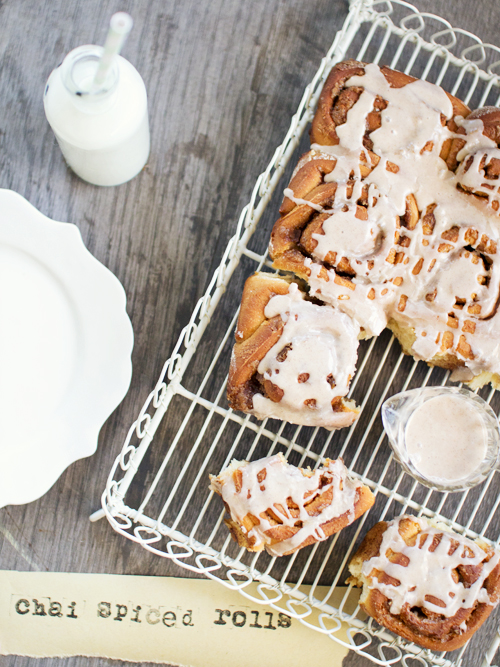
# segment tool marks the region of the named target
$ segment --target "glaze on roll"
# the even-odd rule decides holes
[[[358,410],[353,402],[345,399],[357,360],[359,326],[341,311],[308,300],[298,284],[270,274],[258,273],[250,277],[245,285],[228,380],[228,399],[231,407],[253,414],[260,419],[271,417],[285,420],[298,424],[336,428],[351,425],[358,415]]]
[[[297,468],[287,463],[282,453],[249,463],[234,461],[216,477],[212,475],[210,488],[221,496],[230,517],[225,522],[236,542],[250,551],[260,551],[265,548],[272,556],[288,555],[304,547],[327,538],[353,522],[373,505],[374,497],[369,488],[349,476],[346,467],[340,459],[336,461],[326,460],[324,465],[314,470]]]
[[[360,599],[360,606],[379,623],[407,640],[437,651],[450,651],[461,647],[484,622],[498,602],[500,591],[500,553],[479,540],[473,541],[444,527],[413,516],[400,516],[389,522],[378,522],[368,533],[349,565],[351,576],[348,582],[363,588]]]
[[[477,387],[489,381],[500,387],[500,315],[497,310],[500,296],[500,262],[496,251],[500,237],[499,213],[500,191],[497,183],[500,173],[500,111],[490,107],[470,113],[466,106],[437,86],[391,70],[352,61],[338,64],[327,79],[311,131],[312,150],[302,158],[286,192],[280,216],[271,235],[270,252],[276,268],[292,271],[307,281],[311,295],[346,313],[360,326],[363,337],[378,336],[386,326],[394,331],[406,353],[452,370],[461,369],[460,378]]]

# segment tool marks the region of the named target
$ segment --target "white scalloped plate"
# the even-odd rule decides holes
[[[53,221],[42,214],[18,194],[10,190],[0,189],[0,505],[29,503],[44,494],[71,463],[95,452],[100,428],[125,395],[130,383],[132,368],[133,331],[126,310],[126,295],[119,280],[85,248],[78,228],[72,224]]]

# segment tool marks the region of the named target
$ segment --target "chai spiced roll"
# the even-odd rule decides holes
[[[500,170],[500,111],[489,107],[470,114],[467,107],[437,86],[376,65],[347,61],[336,66],[325,84],[311,133],[313,149],[301,159],[286,191],[280,217],[274,225],[269,250],[276,268],[294,272],[309,283],[309,295],[334,306],[351,317],[360,327],[362,338],[377,335],[387,326],[396,334],[405,353],[455,372],[453,377],[477,388],[488,382],[500,388],[500,261],[497,249],[500,238],[496,200]]]
[[[318,107],[312,122],[310,137],[311,145],[328,146],[341,144],[343,132],[339,127],[345,124],[350,110],[357,105],[364,91],[363,81],[357,77],[366,75],[366,69],[378,66],[353,60],[337,63],[331,71],[323,87],[318,103]],[[373,142],[369,135],[381,127],[383,122],[382,112],[387,109],[388,101],[383,94],[383,87],[373,91],[373,97],[359,124],[363,139],[363,146],[368,151],[373,151]],[[446,91],[442,91],[448,98],[451,104],[451,114],[440,120],[454,134],[459,128],[456,118],[466,118],[470,112],[469,108],[460,100]],[[419,80],[409,75],[383,66],[379,69],[385,80],[385,88],[402,88]],[[446,137],[440,152],[442,158],[447,161],[452,151],[454,135]],[[458,149],[455,145],[455,151],[449,165],[452,170],[456,166],[455,155]],[[356,82],[353,86],[349,81],[354,78]]]
[[[342,460],[333,461],[326,458],[324,465],[314,470],[298,468],[288,464],[281,453],[254,462],[234,461],[217,476],[210,476],[211,481],[210,488],[221,496],[230,518],[225,520],[233,538],[240,546],[255,552],[265,549],[272,556],[288,555],[304,547],[326,539],[350,524],[368,510],[374,504],[374,497],[370,490],[360,482],[350,477]]]
[[[444,527],[413,516],[400,516],[389,522],[378,522],[368,533],[349,565],[351,576],[347,582],[363,588],[359,605],[380,624],[407,640],[435,651],[450,651],[461,647],[483,623],[498,602],[500,591],[500,553],[479,540],[473,541]]]
[[[300,424],[325,427],[330,429],[348,426],[356,420],[359,411],[354,402],[346,399],[351,378],[354,374],[357,355],[359,327],[346,315],[330,307],[310,301],[297,283],[270,274],[256,273],[247,280],[244,289],[230,368],[227,392],[229,404],[234,409],[250,413],[261,419],[272,417]]]

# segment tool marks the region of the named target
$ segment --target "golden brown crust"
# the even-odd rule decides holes
[[[492,209],[496,211],[500,210],[500,200],[498,196],[498,181],[500,177],[500,159],[489,154],[486,150],[479,148],[478,150],[483,152],[479,166],[482,171],[484,181],[479,189],[474,189],[460,182],[458,188],[463,192],[483,199],[487,198]],[[475,110],[468,116],[468,120],[480,119],[483,124],[482,134],[500,146],[500,109],[489,106]],[[464,175],[473,167],[475,153],[467,154],[460,164],[460,168]],[[464,140],[456,138],[452,148],[456,154],[454,158],[458,167],[458,153],[465,144]],[[483,244],[486,252],[493,254],[497,252],[496,243]],[[464,129],[460,127],[459,132],[463,133]]]
[[[307,195],[323,182],[324,176],[332,171],[335,167],[336,163],[336,159],[331,156],[312,150],[304,154],[299,161],[288,186],[293,191],[295,198],[299,199],[303,198]],[[285,196],[279,211],[282,216],[286,215],[295,207],[295,203],[290,199]]]
[[[281,217],[275,224],[271,233],[270,248],[270,254],[276,268],[287,271],[292,271],[302,278],[307,278],[311,272],[304,264],[307,255],[302,243],[302,234],[309,224],[320,215],[317,211],[306,204],[302,204],[293,207],[288,214]],[[304,193],[304,199],[322,207],[332,207],[337,187],[337,183],[322,183],[308,193]]]
[[[368,487],[363,486],[356,492],[356,496],[354,512],[354,518],[348,511],[341,515],[321,524],[321,528],[325,536],[329,537],[337,533],[357,519],[370,509],[374,502],[374,496]],[[240,546],[245,548],[250,551],[261,551],[263,547],[254,548],[254,538],[248,538],[239,525],[231,519],[225,519],[224,522],[230,531],[233,538]],[[271,546],[281,542],[292,537],[300,529],[278,525],[264,532],[271,538]],[[296,548],[284,553],[283,555],[290,555],[295,552],[318,541],[314,536],[310,536]]]
[[[243,291],[239,316],[235,335],[236,341],[244,341],[251,337],[266,319],[264,310],[271,297],[278,294],[283,295],[288,293],[289,285],[289,281],[282,277],[273,276],[269,274],[257,273],[251,276],[246,282]]]
[[[324,85],[318,102],[318,106],[312,124],[310,132],[310,139],[312,144],[314,143],[325,146],[328,145],[337,145],[339,141],[335,128],[337,124],[332,117],[332,111],[339,94],[347,80],[353,76],[364,75],[364,64],[353,60],[349,60],[336,64],[331,71]],[[343,101],[342,108],[347,115],[347,108],[351,100],[347,99]]]
[[[414,328],[410,326],[406,326],[392,318],[387,324],[387,328],[391,330],[399,341],[405,355],[414,356],[412,346],[416,339]],[[426,361],[428,365],[442,368],[453,371],[461,367],[465,367],[465,362],[457,357],[455,354],[443,351]]]
[[[500,143],[500,109],[492,106],[486,106],[473,111],[466,117],[470,120],[479,119],[483,121],[483,134],[499,145]]]
[[[275,268],[294,273],[307,281],[311,272],[306,261],[312,254],[318,242],[313,236],[322,233],[322,222],[330,216],[326,213],[322,213],[307,204],[300,204],[287,207],[290,212],[280,217],[275,224],[271,233],[269,251]],[[319,277],[328,282],[327,267],[331,270],[333,265],[334,280],[349,289],[353,290],[354,286],[349,279],[354,273],[347,257],[336,257],[336,253],[330,252],[325,258],[323,265],[320,269]],[[334,182],[326,182],[316,186],[309,193],[303,193],[301,198],[315,205],[328,209],[333,207],[338,184]],[[362,220],[367,220],[368,189],[363,187],[360,197],[357,201],[357,208],[356,217]],[[354,181],[349,181],[346,194],[350,197],[353,190]]]
[[[233,409],[244,411],[249,411],[253,408],[252,397],[257,392],[257,387],[252,380],[256,373],[260,361],[280,338],[284,324],[279,316],[268,320],[263,312],[272,295],[288,293],[289,282],[285,279],[266,274],[254,274],[245,283],[235,336],[236,340],[231,359],[227,390],[228,402]]]
[[[370,509],[374,503],[374,497],[369,487],[361,485],[356,491],[353,513],[346,512],[321,524],[321,529],[326,537],[333,535],[352,523]],[[254,552],[262,551],[265,547],[262,543],[255,547],[255,538],[249,537],[245,531],[249,531],[258,522],[257,518],[247,513],[242,522],[243,526],[229,517],[224,520],[233,538],[241,547]],[[269,529],[265,531],[265,535],[270,539],[270,547],[291,538],[298,532],[301,528],[282,525],[278,516],[269,508],[266,513],[266,518],[274,525]],[[314,497],[312,501],[306,505],[306,510],[309,516],[316,516],[333,501],[333,494],[331,486],[327,491]],[[289,555],[318,541],[314,536],[309,536],[299,546],[281,555]],[[220,495],[224,480],[223,472],[220,476],[211,478],[211,487]],[[282,500],[287,503],[288,511],[294,516],[295,507],[290,498]],[[236,466],[230,471],[233,476],[242,473]],[[311,471],[298,468],[304,476],[310,476]],[[329,466],[329,459],[325,460],[325,467]],[[226,511],[231,512],[225,502]]]
[[[399,615],[390,613],[390,601],[380,590],[368,587],[372,576],[377,576],[380,583],[391,583],[391,577],[374,570],[368,579],[361,573],[363,563],[380,554],[380,549],[384,533],[387,528],[387,522],[379,522],[368,532],[349,565],[352,575],[347,582],[363,588],[360,604],[364,611],[386,628],[407,640],[435,651],[452,651],[464,645],[488,617],[494,606],[476,602],[473,608],[461,609],[451,618],[425,610],[409,609],[409,604],[403,605]],[[405,517],[399,524],[399,532],[407,544],[415,544],[418,535],[424,532],[417,522]],[[492,602],[496,602],[500,594],[500,563],[492,571],[485,581],[485,587]],[[474,566],[464,566],[464,571],[456,574],[466,581],[468,576],[473,580],[478,576],[477,572],[467,572],[465,568]],[[493,556],[493,551],[482,543],[476,542],[485,552],[484,563]],[[398,558],[398,554],[393,554],[392,559]],[[467,630],[462,630],[464,622]]]

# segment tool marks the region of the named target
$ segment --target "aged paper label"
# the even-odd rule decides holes
[[[13,654],[39,657],[84,655],[142,662],[147,661],[197,667],[253,667],[260,664],[271,664],[275,667],[301,667],[305,664],[324,664],[339,667],[348,650],[324,635],[308,628],[286,614],[248,600],[238,593],[207,579],[196,579],[113,575],[0,571],[0,656]],[[332,604],[343,595],[344,589],[337,589],[329,600]],[[328,588],[319,587],[315,596],[325,595]],[[337,634],[343,640],[348,641],[343,627]]]

